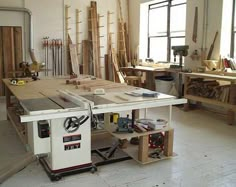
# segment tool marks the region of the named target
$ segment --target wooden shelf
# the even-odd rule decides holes
[[[105,129],[112,135],[117,138],[121,140],[128,139],[130,139],[134,137],[139,137],[139,145],[133,145],[129,143],[128,142],[127,148],[123,149],[121,149],[125,152],[135,160],[139,163],[143,164],[147,164],[153,162],[169,158],[173,156],[174,155],[173,150],[173,139],[174,129],[168,126],[164,128],[157,130],[149,131],[141,133],[134,132],[132,133],[114,133],[116,127],[115,125],[111,125],[110,129]],[[149,135],[151,134],[162,133],[160,132],[165,132],[164,139],[164,149],[163,153],[160,158],[152,158],[148,157],[148,156],[152,149],[148,148],[149,144]]]
[[[183,73],[184,75],[185,81],[184,86],[185,84],[184,93],[184,97],[187,99],[200,102],[218,106],[228,109],[227,113],[228,119],[228,124],[232,125],[233,123],[234,125],[234,117],[236,109],[236,105],[230,104],[227,102],[225,102],[214,99],[201,97],[201,96],[192,95],[188,93],[188,87],[191,82],[191,79],[194,78],[198,78],[214,80],[219,81],[225,81],[230,82],[230,86],[234,85],[235,87],[236,81],[236,77],[234,76],[218,75],[206,73]],[[185,103],[185,108],[186,110],[189,108],[187,103],[186,105]],[[230,92],[228,96],[229,98],[230,94]],[[227,97],[226,101],[229,99]]]
[[[157,130],[147,131],[148,132],[139,133],[134,131],[133,133],[117,133],[115,132],[116,130],[117,125],[110,125],[109,128],[107,128],[105,129],[115,137],[121,140],[125,139],[129,139],[134,137],[138,137],[147,135],[154,134],[162,132],[165,132],[170,130],[174,128],[168,127],[168,123],[167,126],[167,127]]]
[[[13,107],[9,107],[7,111],[7,115],[9,118],[12,124],[20,138],[20,139],[24,145],[27,145],[27,137],[26,126],[21,123],[20,124],[19,118],[15,113],[15,108]]]
[[[143,162],[138,159],[139,152],[138,147],[138,145],[136,145],[128,144],[127,148],[123,149],[121,149],[136,161],[141,164],[148,164],[154,162],[160,161],[162,160],[169,159],[177,155],[176,153],[173,153],[173,156],[168,156],[168,157],[162,154],[161,153],[160,158],[154,158],[148,157],[148,160]],[[155,150],[153,149],[149,149],[148,154],[152,152],[153,151]]]
[[[201,97],[187,94],[187,95],[184,96],[185,98],[190,100],[197,101],[205,103],[214,105],[223,107],[228,109],[232,109],[232,110],[236,111],[236,105],[233,105],[219,101],[212,99]]]
[[[217,75],[202,73],[184,73],[185,78],[186,77],[195,78],[193,77],[198,78],[204,78],[217,80],[228,81],[232,82],[236,82],[236,77],[230,76]]]

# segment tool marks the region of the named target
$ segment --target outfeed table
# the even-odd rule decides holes
[[[165,147],[164,154],[168,157],[173,155],[173,128],[171,128],[172,105],[181,104],[186,103],[187,99],[178,99],[173,96],[162,94],[161,93],[156,97],[135,97],[124,93],[127,92],[142,92],[142,89],[126,85],[114,83],[98,79],[92,80],[86,76],[81,76],[76,80],[82,80],[80,85],[66,84],[66,80],[69,77],[51,78],[47,78],[35,81],[30,80],[23,86],[12,86],[9,79],[4,79],[5,89],[6,92],[8,116],[16,129],[24,144],[28,146],[29,149],[33,150],[35,154],[44,154],[52,151],[50,147],[43,142],[39,138],[35,139],[35,136],[29,134],[38,134],[37,129],[32,128],[22,131],[21,129],[25,123],[31,124],[38,121],[44,120],[48,120],[48,121],[88,114],[88,115],[105,113],[105,129],[119,139],[124,139],[132,137],[140,137],[140,145],[135,147],[135,152],[133,147],[124,151],[140,163],[149,163],[160,159],[148,159],[148,138],[149,134],[161,132],[166,133],[165,142]],[[126,134],[117,134],[111,131],[110,120],[110,113],[113,112],[125,111],[156,107],[161,107],[164,106],[169,106],[169,117],[167,127],[159,130],[142,133]],[[91,103],[88,105],[80,106],[76,103],[61,98],[59,90],[62,92],[66,90],[69,94],[78,96],[85,104]],[[24,110],[24,114],[20,116],[20,120],[15,114],[10,95],[13,95]],[[104,87],[105,95],[95,95],[87,88],[96,87],[100,88]],[[46,142],[50,144],[51,139]],[[143,92],[147,92],[147,90],[143,90]],[[37,148],[35,145],[37,142]]]

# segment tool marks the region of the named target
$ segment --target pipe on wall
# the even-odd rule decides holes
[[[37,62],[37,61],[34,54],[33,43],[33,28],[32,13],[29,9],[25,8],[17,7],[0,7],[0,11],[5,11],[20,12],[27,13],[29,16],[29,50],[31,58],[33,62]]]

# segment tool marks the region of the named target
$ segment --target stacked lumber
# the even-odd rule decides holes
[[[0,27],[0,96],[4,96],[4,92],[2,80],[4,78],[12,77],[16,77],[16,75],[20,69],[20,64],[23,60],[22,45],[22,28],[20,27],[14,27],[2,26],[4,27]]]
[[[220,85],[220,83],[218,81],[214,80],[208,80],[200,78],[194,78],[196,79],[191,79],[191,80],[187,86],[187,94],[208,98],[209,98],[221,101],[222,102],[229,103],[230,95],[233,97],[232,102],[235,101],[235,97],[230,94],[232,87],[231,89],[230,85]]]
[[[76,88],[79,88],[90,92],[94,92],[97,89],[105,89],[103,90],[107,91],[115,89],[126,89],[130,86],[127,86],[127,84],[114,83],[114,82],[109,81],[101,79],[91,79],[91,77],[80,77],[72,79],[67,79],[66,82],[66,84],[72,84],[76,86]]]
[[[100,44],[99,25],[99,17],[97,13],[97,4],[95,1],[91,1],[90,8],[89,6],[88,13],[88,38],[91,43],[90,47],[90,51],[89,49],[92,62],[88,62],[92,65],[90,65],[91,71],[90,71],[92,76],[93,75],[99,78],[101,78],[101,74],[100,49]]]

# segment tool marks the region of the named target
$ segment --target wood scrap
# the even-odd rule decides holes
[[[92,73],[89,71],[89,52],[90,42],[87,40],[83,40],[82,43],[82,57],[83,61],[82,59],[83,63],[83,74],[88,75]]]
[[[80,75],[80,68],[78,60],[77,52],[77,48],[76,44],[71,44],[69,45],[70,55],[72,68],[72,72],[77,75]]]
[[[116,79],[115,80],[120,83],[124,83],[125,82],[124,78],[119,70],[119,68],[117,58],[116,53],[114,48],[112,48],[112,61],[115,71],[115,77]]]

